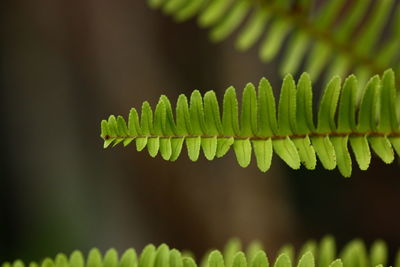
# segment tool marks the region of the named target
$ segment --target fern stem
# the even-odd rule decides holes
[[[105,136],[103,140],[116,139],[125,139],[148,138],[172,139],[185,138],[232,138],[236,140],[269,140],[267,139],[276,140],[289,138],[292,139],[300,139],[308,137],[400,137],[400,132],[393,132],[389,133],[379,132],[365,132],[363,133],[359,132],[337,133],[338,132],[322,133],[312,132],[308,134],[275,135],[269,136],[268,137],[262,136],[240,136],[216,135],[204,135],[206,134],[198,135],[193,134],[183,135],[173,135],[169,136],[161,135],[146,135],[124,136]]]

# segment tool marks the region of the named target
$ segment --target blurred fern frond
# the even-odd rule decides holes
[[[260,40],[259,56],[264,61],[269,61],[275,58],[281,49],[286,38],[288,42],[284,49],[280,69],[282,74],[296,73],[304,59],[305,63],[304,71],[308,72],[313,79],[317,79],[323,70],[327,68],[327,78],[337,75],[344,77],[351,71],[357,75],[363,81],[374,74],[382,74],[385,69],[389,68],[400,69],[400,7],[392,0],[356,0],[352,1],[338,0],[323,1],[323,5],[317,8],[314,0],[303,0],[299,1],[283,0],[148,0],[149,5],[154,8],[159,8],[179,21],[185,20],[197,15],[199,26],[211,28],[210,37],[213,41],[220,41],[226,38],[242,24],[236,42],[236,47],[240,50],[247,50]],[[382,41],[384,31],[390,32],[389,37]],[[390,14],[395,8],[394,17]]]
[[[282,247],[275,258],[269,257],[258,242],[250,243],[248,247],[243,252],[239,240],[230,240],[222,252],[218,250],[214,250],[204,256],[204,259],[197,263],[193,257],[185,254],[175,249],[170,249],[167,245],[163,244],[157,247],[153,245],[147,245],[139,255],[134,249],[128,249],[119,257],[117,251],[113,249],[108,250],[103,256],[98,249],[91,249],[86,259],[80,251],[74,251],[69,257],[64,254],[59,254],[53,259],[47,258],[39,263],[33,262],[26,265],[20,260],[10,263],[6,262],[0,266],[5,267],[124,267],[232,267],[291,267],[293,266],[302,267],[382,267],[389,266],[388,260],[389,256],[387,247],[385,243],[381,241],[374,242],[368,251],[363,242],[359,240],[354,240],[347,244],[341,252],[337,255],[335,242],[331,237],[326,237],[318,244],[313,241],[306,242],[298,253],[294,253],[293,247],[289,246]],[[397,253],[395,260],[391,266],[396,267],[400,267],[400,253]]]
[[[394,159],[394,149],[400,156],[400,132],[398,116],[400,112],[400,106],[396,105],[398,96],[395,87],[395,73],[388,69],[381,78],[377,75],[371,78],[365,88],[360,101],[357,105],[357,78],[351,74],[343,83],[337,75],[327,85],[319,105],[317,117],[317,126],[314,125],[312,106],[312,89],[310,77],[304,72],[296,84],[292,76],[288,75],[284,78],[277,108],[273,91],[267,79],[261,79],[257,93],[254,85],[249,82],[243,91],[240,115],[235,87],[231,87],[227,89],[223,98],[221,115],[218,101],[214,92],[210,90],[202,96],[198,90],[192,92],[189,103],[186,95],[180,95],[177,101],[175,116],[169,99],[163,94],[156,106],[154,112],[147,101],[143,103],[140,118],[135,108],[131,108],[127,124],[123,117],[111,115],[108,119],[101,122],[101,136],[104,140],[104,148],[112,144],[116,145],[122,142],[125,146],[136,140],[136,150],[140,151],[147,147],[149,153],[153,158],[160,152],[163,159],[173,161],[177,160],[185,141],[189,158],[193,161],[198,160],[201,148],[208,160],[224,156],[232,146],[240,166],[245,167],[250,164],[253,150],[259,169],[265,172],[270,168],[273,151],[293,169],[299,169],[302,162],[307,169],[315,169],[317,155],[325,169],[332,170],[337,166],[343,176],[350,177],[352,170],[352,162],[348,147],[349,142],[361,171],[369,167],[371,156],[370,147],[386,163],[391,163]]]

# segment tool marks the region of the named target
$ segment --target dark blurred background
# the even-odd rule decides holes
[[[112,114],[126,114],[132,106],[139,107],[145,99],[155,104],[160,94],[167,94],[174,103],[179,93],[189,94],[195,88],[204,92],[213,89],[220,95],[229,84],[241,89],[249,81],[256,83],[263,76],[268,77],[277,88],[280,80],[276,65],[280,58],[266,65],[259,62],[256,45],[250,52],[240,53],[233,49],[233,37],[219,44],[209,42],[206,30],[200,29],[194,20],[178,25],[160,12],[149,9],[144,1],[128,0],[113,1],[99,0],[47,0],[25,1],[2,1],[0,5],[1,20],[0,133],[0,261],[22,259],[28,261],[78,249],[85,251],[95,246],[103,250],[114,247],[121,251],[130,247],[141,250],[145,244],[166,242],[173,247],[193,250],[198,256],[210,247],[221,248],[229,237],[239,237],[245,243],[255,239],[261,240],[266,248],[273,252],[284,243],[291,242],[298,245],[310,238],[318,239],[327,234],[335,235],[339,245],[360,236],[369,243],[378,238],[386,239],[392,251],[400,246],[400,178],[398,161],[388,167],[375,157],[368,172],[360,172],[355,165],[352,179],[345,179],[336,171],[292,171],[275,156],[271,171],[262,174],[253,163],[246,170],[239,167],[232,152],[226,157],[210,162],[203,159],[194,164],[184,155],[175,163],[166,162],[159,158],[151,159],[146,152],[139,153],[131,146],[126,149],[118,148],[104,150],[99,135],[100,121]]]

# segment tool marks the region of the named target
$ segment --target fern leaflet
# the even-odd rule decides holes
[[[319,105],[316,127],[313,120],[311,79],[307,73],[303,73],[296,84],[292,76],[288,75],[284,78],[277,108],[271,85],[266,78],[261,79],[257,93],[254,85],[249,82],[243,91],[240,112],[235,88],[230,86],[224,93],[221,113],[216,94],[212,91],[207,91],[203,96],[197,90],[192,93],[189,102],[185,95],[179,95],[176,105],[175,116],[170,102],[166,96],[162,96],[153,111],[148,101],[143,103],[140,116],[134,107],[130,110],[127,124],[123,117],[111,115],[108,119],[101,122],[101,136],[104,140],[104,148],[122,143],[126,146],[135,140],[137,150],[140,151],[147,147],[149,154],[154,158],[159,152],[164,160],[176,161],[185,142],[189,158],[193,161],[198,160],[201,149],[208,160],[224,156],[232,146],[240,166],[247,167],[250,163],[253,151],[260,170],[264,172],[270,168],[273,151],[293,169],[300,169],[301,163],[308,169],[314,169],[317,162],[317,156],[325,169],[332,170],[337,166],[343,176],[350,177],[352,170],[352,162],[348,147],[349,142],[361,170],[366,170],[370,164],[371,156],[370,148],[386,163],[391,163],[394,159],[394,150],[400,156],[400,133],[398,116],[400,107],[396,105],[398,96],[395,87],[395,73],[388,69],[381,77],[377,76],[372,77],[365,87],[359,107],[356,100],[358,86],[356,77],[352,74],[342,83],[337,75],[327,85]]]

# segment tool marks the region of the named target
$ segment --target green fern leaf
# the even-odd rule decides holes
[[[173,248],[170,252],[169,259],[169,266],[179,267],[183,267],[183,264],[182,255],[178,250],[174,249]]]
[[[294,261],[294,251],[292,246],[285,246],[280,249],[278,254],[274,261],[274,267],[288,267],[292,266],[303,267],[357,267],[380,266],[391,266],[398,267],[400,256],[399,252],[396,257],[389,257],[387,247],[384,242],[379,240],[373,243],[368,253],[367,249],[363,242],[359,240],[354,240],[347,244],[339,254],[341,256],[336,255],[335,242],[331,237],[326,237],[318,244],[313,241],[306,242],[298,253],[298,259]],[[98,249],[94,249],[90,250],[88,256],[84,257],[81,252],[75,251],[68,257],[63,254],[57,254],[54,260],[49,258],[44,259],[40,264],[33,262],[26,265],[21,261],[17,260],[12,263],[5,262],[0,264],[3,267],[61,267],[65,266],[72,267],[147,267],[198,267],[196,261],[190,256],[175,249],[170,249],[167,245],[163,244],[157,247],[150,245],[146,246],[138,256],[134,249],[128,249],[119,258],[117,251],[113,249],[108,250],[103,256]],[[259,242],[253,242],[248,245],[246,254],[241,249],[241,243],[238,239],[233,239],[227,243],[223,254],[218,250],[211,251],[204,256],[201,262],[203,262],[202,267],[270,267],[269,261],[266,253],[262,248]],[[393,264],[387,260],[393,258]]]
[[[236,238],[228,241],[224,249],[223,253],[223,257],[225,261],[225,265],[231,267],[234,261],[234,257],[236,257],[236,255],[241,249],[241,242],[237,239]]]
[[[51,259],[48,258],[44,259],[43,264],[42,262],[42,267],[55,267],[54,261]],[[18,261],[13,264],[13,267],[23,267],[25,266],[22,262]]]
[[[183,267],[197,267],[196,263],[195,262],[192,258],[183,258]]]
[[[246,257],[248,260],[250,266],[257,264],[264,265],[261,263],[265,260],[267,261],[267,265],[269,264],[267,259],[266,258],[265,252],[262,251],[262,246],[261,242],[257,241],[252,241],[248,246],[246,250]],[[260,262],[258,263],[252,263],[255,261]]]
[[[315,255],[317,255],[317,244],[314,240],[310,240],[305,243],[304,243],[299,252],[298,255],[299,261],[305,255],[311,253],[311,255],[309,255],[305,258],[309,258],[305,261],[311,261],[310,256]],[[311,260],[314,261],[314,259]],[[300,261],[299,262],[300,264]]]
[[[341,260],[339,259],[336,260],[329,265],[329,267],[343,267],[343,264]]]
[[[79,251],[74,251],[69,258],[69,260],[70,266],[79,267],[83,267],[85,266],[85,262],[83,254]]]
[[[358,267],[365,266],[370,266],[370,265],[366,248],[363,242],[359,240],[354,240],[345,246],[345,247],[341,253],[341,257],[344,266],[355,266],[353,267],[360,266]]]
[[[310,252],[305,253],[300,259],[298,263],[297,267],[314,267],[315,265],[314,257],[312,253],[312,252],[308,251]]]
[[[294,1],[296,2],[278,0],[264,1],[240,0],[148,0],[150,7],[159,8],[179,21],[186,20],[198,14],[198,22],[201,27],[209,27],[211,40],[220,41],[232,34],[241,24],[245,24],[239,31],[235,46],[240,50],[247,50],[260,40],[260,57],[264,62],[274,59],[283,45],[284,39],[289,39],[281,67],[281,74],[296,73],[304,58],[305,64],[305,69],[314,80],[326,69],[329,78],[336,74],[343,78],[351,69],[355,73],[362,85],[368,77],[376,73],[382,73],[387,68],[400,68],[399,54],[400,34],[400,6],[392,0],[373,1],[369,0],[356,0],[351,2],[340,0],[325,1],[323,5],[316,5],[314,0]],[[384,31],[392,32],[387,40],[379,41]],[[394,18],[389,21],[391,9],[395,9]]]
[[[291,267],[292,265],[291,261],[288,255],[284,254],[280,254],[282,255],[279,255],[275,262],[274,267]]]
[[[224,259],[222,255],[219,251],[215,251],[211,252],[208,258],[208,266],[211,267],[223,267],[225,266]]]
[[[170,102],[166,96],[161,96],[160,100],[153,111],[148,102],[143,102],[140,119],[135,109],[131,109],[127,124],[121,116],[116,117],[111,115],[108,120],[101,121],[101,136],[104,140],[104,147],[123,142],[125,146],[135,140],[138,152],[146,147],[153,158],[159,153],[163,159],[173,161],[177,160],[185,141],[189,158],[194,161],[198,160],[201,150],[208,161],[225,155],[232,146],[240,167],[249,166],[253,153],[260,171],[266,172],[270,167],[273,154],[277,155],[293,169],[299,169],[301,165],[311,170],[315,168],[318,158],[324,168],[331,170],[337,166],[342,176],[349,177],[352,171],[352,163],[349,146],[354,153],[357,164],[361,170],[367,170],[371,159],[371,150],[386,163],[392,163],[396,153],[400,155],[400,133],[397,115],[400,109],[396,101],[395,75],[393,71],[387,70],[381,78],[374,76],[368,81],[358,106],[356,98],[359,87],[356,76],[350,75],[341,85],[341,79],[336,76],[327,85],[316,113],[318,116],[317,127],[314,126],[313,118],[311,81],[307,74],[303,74],[296,84],[292,76],[288,75],[284,78],[277,107],[271,86],[265,78],[261,79],[257,91],[253,84],[247,84],[243,92],[239,117],[239,105],[235,88],[229,87],[223,96],[221,113],[216,95],[212,90],[202,96],[199,91],[194,91],[191,95],[189,104],[186,97],[182,95],[177,100],[175,116]]]
[[[252,259],[250,263],[250,267],[268,267],[270,266],[269,263],[266,253],[263,251],[259,251],[250,259]]]
[[[234,257],[233,260],[233,262],[232,267],[247,267],[247,263],[245,255],[243,252],[237,252]]]
[[[59,253],[61,254],[57,254],[54,262],[55,262],[56,267],[68,267],[68,260],[65,254]]]
[[[111,249],[106,252],[106,253],[103,260],[103,266],[106,267],[112,267],[118,265],[119,260],[118,259],[118,254],[116,250],[115,249]],[[132,250],[127,250],[124,254],[121,259],[121,267],[133,267],[135,262],[134,259],[130,259],[132,258],[125,256]]]
[[[143,250],[140,256],[140,258],[138,266],[139,267],[153,266],[155,260],[156,250],[155,246],[153,245],[147,245]]]
[[[103,261],[102,256],[99,250],[95,248],[91,250],[90,251],[88,257],[86,266],[89,267],[94,267],[101,266]]]
[[[383,241],[379,240],[373,243],[370,250],[370,257],[371,265],[374,266],[381,264],[385,266],[387,263],[387,253],[388,249],[386,245]]]
[[[333,238],[329,236],[327,236],[321,240],[319,247],[319,259],[318,257],[319,263],[319,267],[327,267],[334,261],[336,254],[336,248],[335,243]]]

